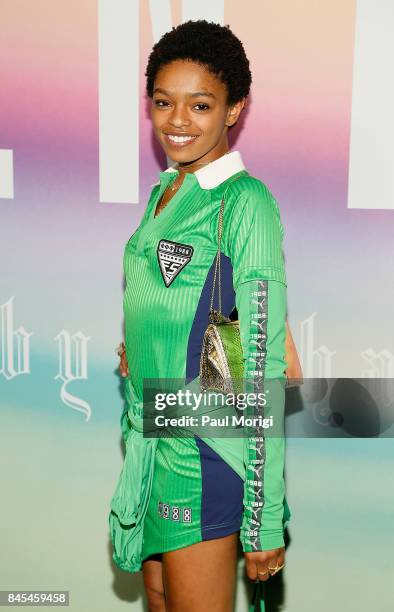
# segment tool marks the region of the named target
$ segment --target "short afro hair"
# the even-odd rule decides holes
[[[227,86],[227,103],[229,107],[249,95],[252,78],[248,59],[245,53],[243,45],[230,29],[229,25],[224,26],[204,20],[189,20],[179,25],[163,35],[153,47],[149,57],[145,74],[147,78],[146,91],[149,97],[153,97],[154,80],[161,67],[175,60],[192,60],[204,66]]]

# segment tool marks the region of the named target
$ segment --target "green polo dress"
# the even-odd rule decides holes
[[[197,173],[188,173],[178,191],[158,216],[154,216],[157,203],[169,183],[175,180],[178,172],[174,167],[160,173],[160,182],[153,187],[141,224],[127,242],[124,252],[124,271],[127,283],[124,298],[125,340],[133,402],[143,416],[144,378],[193,380],[198,377],[203,335],[207,325],[217,247],[218,219],[222,196],[225,200],[221,249],[222,312],[228,316],[237,308],[243,350],[245,377],[253,380],[255,390],[263,389],[267,378],[285,379],[286,278],[282,248],[283,228],[277,203],[266,185],[243,169],[223,171],[223,159],[209,163],[211,176],[219,162],[218,180],[212,188],[201,186]],[[291,515],[286,499],[283,474],[285,449],[283,437],[268,437],[260,427],[253,436],[242,438],[161,437],[155,442],[154,453],[150,452],[151,478],[143,513],[140,507],[141,548],[136,556],[133,551],[133,522],[125,523],[125,508],[132,498],[136,511],[128,516],[138,516],[138,501],[133,494],[137,488],[132,462],[123,469],[111,507],[110,520],[115,562],[124,569],[137,572],[141,563],[152,555],[239,532],[243,551],[270,550],[284,545],[283,530]],[[276,399],[275,414],[279,420],[283,419],[284,391]],[[122,430],[126,440],[132,427],[125,410],[122,417]],[[138,487],[139,493],[148,482],[140,471]],[[216,293],[213,307],[218,308],[218,297]]]

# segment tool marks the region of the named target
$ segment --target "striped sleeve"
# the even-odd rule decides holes
[[[245,390],[259,395],[271,391],[271,400],[266,395],[267,403],[259,400],[246,408],[247,416],[267,418],[272,415],[275,425],[272,431],[260,426],[245,430],[244,447],[245,480],[244,487],[244,508],[240,536],[244,552],[268,550],[284,546],[283,535],[286,515],[284,472],[285,442],[283,432],[286,370],[285,349],[287,302],[287,285],[282,245],[284,233],[277,202],[265,184],[254,177],[248,177],[233,206],[228,223],[227,245],[233,268],[233,284],[236,294],[236,305],[239,319],[244,361]]]
[[[227,248],[233,265],[233,283],[235,291],[239,284],[249,280],[262,278],[279,281],[287,285],[282,245],[284,230],[281,222],[278,204],[266,185],[254,177],[248,177],[246,188],[242,190],[234,205],[227,223]]]
[[[256,401],[254,405],[247,408],[247,416],[271,417],[275,422],[274,433],[258,424],[248,431],[244,439],[244,458],[245,470],[244,497],[243,501],[244,507],[240,536],[243,552],[250,552],[275,549],[284,546],[283,530],[286,523],[284,470],[285,442],[283,431],[285,392],[285,384],[278,381],[285,381],[284,371],[286,367],[285,354],[286,288],[284,284],[273,280],[260,279],[241,283],[236,291],[236,304],[238,312],[244,360],[244,377],[247,391],[255,394],[266,393],[267,403]]]

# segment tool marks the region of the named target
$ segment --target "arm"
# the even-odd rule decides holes
[[[268,379],[281,379],[282,384],[275,382],[275,401],[269,401],[267,406],[249,406],[247,412],[250,417],[252,409],[266,417],[270,409],[276,426],[274,435],[270,435],[266,429],[260,428],[255,436],[253,430],[249,430],[244,440],[245,483],[244,488],[244,512],[240,537],[245,554],[283,548],[284,484],[283,472],[285,447],[283,433],[285,371],[286,367],[285,354],[286,320],[286,276],[282,244],[284,233],[277,202],[265,185],[253,176],[235,182],[233,189],[239,191],[228,222],[227,245],[233,268],[233,279],[244,357],[246,390],[256,393],[272,389],[273,385]],[[261,567],[267,567],[261,553],[256,562]]]
[[[286,286],[279,281],[259,279],[245,282],[239,285],[236,295],[236,302],[239,318],[244,360],[244,378],[248,380],[247,391],[257,393],[267,391],[267,405],[250,406],[248,416],[260,414],[265,417],[272,415],[275,422],[275,436],[271,436],[265,428],[256,428],[249,437],[245,437],[244,460],[246,471],[244,490],[244,511],[240,536],[243,552],[250,552],[275,549],[284,546],[283,531],[283,520],[285,487],[283,474],[284,468],[285,446],[284,436],[277,436],[283,430],[284,396],[284,383],[277,386],[267,385],[269,379],[285,379],[284,371],[286,366],[284,358],[286,329]],[[268,397],[274,393],[272,405]]]

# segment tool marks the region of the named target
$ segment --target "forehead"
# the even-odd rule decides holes
[[[160,68],[156,76],[154,83],[154,88],[162,88],[169,92],[186,94],[199,91],[204,91],[211,92],[218,96],[226,94],[226,86],[218,77],[208,70],[208,68],[196,62],[189,60],[174,60]]]

